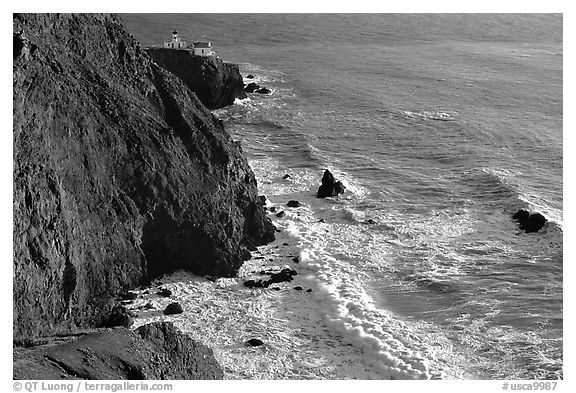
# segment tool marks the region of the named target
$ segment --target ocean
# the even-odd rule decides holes
[[[500,379],[563,379],[563,213],[563,155],[562,148],[563,66],[562,15],[543,14],[122,14],[127,29],[145,46],[168,40],[173,28],[187,41],[211,41],[220,57],[240,66],[242,75],[273,91],[270,95],[254,94],[214,113],[245,151],[268,203],[288,211],[285,218],[270,217],[297,242],[302,264],[310,269],[326,305],[325,323],[354,345],[375,348],[372,362],[441,378]],[[510,216],[520,208],[543,214],[549,220],[541,232],[522,233]],[[319,199],[314,197],[326,168],[346,185],[346,193],[336,198]],[[304,204],[295,210],[284,206],[292,198]]]

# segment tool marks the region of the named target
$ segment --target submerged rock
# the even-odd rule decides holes
[[[263,94],[270,94],[271,92],[271,90],[265,87],[263,87],[256,90],[256,93]]]
[[[340,181],[336,180],[332,174],[329,170],[325,170],[322,180],[322,183],[318,190],[317,195],[318,198],[332,197],[341,194],[343,194],[345,190],[345,186]]]
[[[519,222],[519,228],[527,233],[537,232],[544,227],[547,221],[545,217],[539,213],[531,214],[526,210],[522,209],[512,215],[512,218]]]

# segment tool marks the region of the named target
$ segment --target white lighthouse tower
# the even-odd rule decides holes
[[[186,41],[182,41],[180,37],[179,38],[178,33],[175,29],[172,34],[172,40],[168,42],[164,42],[164,48],[175,49],[182,49],[187,48],[188,45]]]

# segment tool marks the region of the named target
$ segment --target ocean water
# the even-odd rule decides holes
[[[563,379],[562,364],[563,311],[562,126],[562,16],[550,15],[305,14],[209,14],[122,14],[126,26],[144,46],[168,39],[173,28],[187,41],[210,40],[223,59],[239,64],[244,77],[253,73],[256,82],[273,90],[271,95],[249,94],[249,98],[214,112],[243,147],[256,174],[260,192],[268,197],[270,205],[283,205],[292,198],[304,204],[277,223],[298,240],[303,265],[312,268],[326,303],[326,323],[350,342],[372,348],[371,365],[404,370],[397,377],[509,379]],[[550,222],[539,233],[524,234],[510,216],[521,208],[544,214]],[[324,170],[329,168],[348,188],[343,196],[321,200],[314,197]]]

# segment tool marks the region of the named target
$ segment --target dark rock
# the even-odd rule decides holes
[[[366,224],[376,224],[376,221],[372,219],[368,219],[363,222]]]
[[[321,223],[325,223],[325,220],[323,219],[319,219],[318,222]]]
[[[131,291],[128,292],[120,295],[121,299],[130,301],[135,300],[138,296],[137,294]]]
[[[265,87],[263,87],[256,90],[256,93],[263,94],[270,94],[271,92],[271,90]]]
[[[543,215],[539,213],[531,214],[526,210],[522,209],[517,212],[513,214],[512,218],[519,222],[519,228],[527,233],[537,232],[544,227],[547,221]]]
[[[269,210],[271,210],[269,211],[273,213],[276,212],[277,208],[275,206],[272,206],[272,208],[271,206]]]
[[[248,79],[252,79],[255,77],[251,74],[249,74],[245,77]]]
[[[289,202],[288,200],[287,206],[290,207],[300,207],[301,205],[302,204],[298,201],[294,200],[290,200]]]
[[[288,282],[293,280],[293,276],[298,274],[295,270],[287,268],[283,269],[279,272],[271,275],[269,280],[267,281],[270,283],[275,283]]]
[[[292,177],[288,174],[284,174],[286,175],[282,175],[284,176],[281,178],[285,180],[290,178]]]
[[[60,336],[43,345],[32,348],[14,348],[13,378],[17,380],[48,380],[71,379],[110,380],[149,379],[155,380],[178,379],[188,380],[209,379],[223,379],[223,370],[215,359],[211,349],[183,334],[170,323],[163,322],[141,326],[134,331],[124,328],[102,331],[93,331],[83,335]]]
[[[13,237],[13,338],[47,335],[80,327],[100,326],[107,320],[116,296],[164,274],[183,268],[199,275],[234,276],[243,263],[245,243],[260,245],[273,240],[275,228],[258,200],[256,181],[239,144],[232,139],[222,124],[182,81],[153,62],[115,16],[89,14],[31,14],[13,14],[13,30],[22,32],[29,43],[30,55],[27,60],[20,54],[13,59],[13,229],[18,236]],[[214,60],[200,60],[208,69]]]
[[[260,346],[264,344],[264,342],[262,340],[258,339],[251,339],[246,342],[247,347],[248,346],[253,346],[251,347]]]
[[[144,309],[154,309],[154,307],[152,303],[149,302],[144,305]]]
[[[248,280],[244,282],[243,285],[249,288],[261,288],[263,287],[263,283],[262,280],[254,281],[256,280]]]
[[[259,200],[261,204],[261,205],[265,205],[267,199],[265,195],[260,195],[259,197],[258,195]]]
[[[244,91],[243,79],[239,71],[238,65],[227,63],[215,56],[195,56],[188,51],[159,48],[150,48],[145,50],[156,63],[181,79],[196,95],[205,106],[210,109],[215,109],[233,104],[236,98],[242,99],[247,97]]]
[[[281,218],[285,217],[286,216],[286,212],[285,211],[281,211],[277,213],[276,216],[276,217]]]
[[[298,263],[299,263],[299,257],[293,257],[292,260],[293,262]]]
[[[115,306],[110,314],[108,318],[103,324],[104,327],[117,327],[115,326],[129,327],[134,323],[128,311],[125,307],[121,306]]]
[[[301,291],[304,289],[300,286],[297,286],[292,289],[299,291]]]
[[[161,288],[161,290],[155,293],[158,295],[164,297],[168,297],[172,296],[172,291],[166,288]]]
[[[337,181],[329,170],[325,170],[322,180],[322,183],[318,190],[317,195],[318,198],[332,197],[344,193],[346,187],[339,181]]]
[[[245,86],[244,91],[248,93],[252,93],[256,91],[260,86],[254,82],[250,82],[249,84]]]
[[[312,289],[307,289],[306,292],[312,292]]]
[[[285,246],[289,246],[289,243],[285,242],[281,245]]]
[[[183,313],[183,309],[182,306],[178,303],[177,302],[173,302],[168,305],[163,312],[164,315],[170,315]]]

